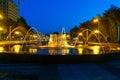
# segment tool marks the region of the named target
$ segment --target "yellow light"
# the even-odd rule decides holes
[[[82,55],[83,51],[83,48],[79,47],[81,48],[78,48],[78,54]]]
[[[16,30],[15,34],[19,34],[18,30],[17,32]]]
[[[19,53],[21,49],[21,45],[15,45],[14,44],[13,49],[15,53]]]
[[[93,54],[97,55],[98,53],[99,55],[100,50],[100,46],[96,46],[92,47],[93,49]]]
[[[99,30],[96,30],[93,32],[98,33],[99,33]]]
[[[71,37],[69,36],[71,35],[67,35],[67,38]]]
[[[95,23],[99,21],[99,20],[100,19],[96,18],[92,21]]]
[[[4,29],[0,27],[0,31],[2,31]]]
[[[0,13],[0,19],[3,19],[3,17]]]
[[[80,33],[79,32],[79,36],[82,36],[84,34]]]
[[[4,48],[2,47],[0,47],[0,52],[4,52]]]
[[[34,39],[35,38],[39,37],[37,35],[33,35]]]
[[[29,51],[31,53],[36,53],[37,51],[37,49],[30,48]]]
[[[120,50],[120,47],[118,47],[117,50]]]

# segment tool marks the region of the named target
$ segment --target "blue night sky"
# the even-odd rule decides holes
[[[24,0],[24,2],[21,2],[20,9],[20,15],[25,18],[28,24],[29,25],[37,29],[39,31],[48,34],[52,32],[57,32],[55,31],[61,32],[63,26],[65,28],[66,32],[69,32],[75,25],[79,26],[79,23],[84,22],[88,20],[90,20],[94,17],[97,17],[97,14],[103,15],[102,14],[104,11],[105,10],[109,9],[111,4],[116,5],[114,6],[120,7],[120,0]]]

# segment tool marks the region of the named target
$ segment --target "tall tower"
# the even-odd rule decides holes
[[[2,14],[6,20],[10,19],[14,21],[17,21],[19,15],[18,8],[17,4],[12,0],[0,0],[0,14]]]

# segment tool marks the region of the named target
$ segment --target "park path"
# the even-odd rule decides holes
[[[27,63],[25,64],[26,63],[19,64],[21,63],[16,64],[4,63],[0,63],[0,79],[5,80],[120,80],[120,60],[116,60],[116,61],[107,62],[97,63],[87,63],[81,64],[83,63],[79,64],[35,64]]]

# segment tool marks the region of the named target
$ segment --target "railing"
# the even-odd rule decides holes
[[[35,40],[30,40],[32,41],[23,41],[25,42],[21,41],[0,41],[0,45],[11,44],[24,44],[22,43],[26,44],[30,43],[31,44],[35,44],[33,43],[37,44],[39,42]]]

